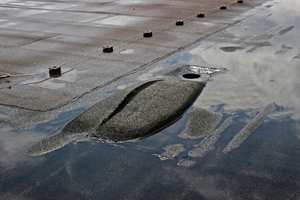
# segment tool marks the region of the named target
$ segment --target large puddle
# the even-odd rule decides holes
[[[153,78],[185,79],[181,76],[186,73],[201,74],[200,78],[192,76],[193,81],[207,81],[206,87],[194,104],[181,119],[157,134],[142,140],[124,143],[101,143],[91,140],[75,139],[64,147],[41,156],[31,157],[24,154],[28,147],[41,140],[55,134],[68,122],[96,102],[96,98],[90,98],[90,104],[78,105],[84,97],[73,102],[68,109],[62,108],[49,112],[33,112],[1,107],[0,116],[0,192],[0,199],[185,199],[300,199],[300,80],[299,18],[300,3],[293,0],[274,0],[266,3],[249,12],[254,14],[231,27],[206,38],[195,46],[160,62],[144,73],[131,75],[136,82]],[[101,99],[133,83],[126,82],[117,84],[117,89],[108,91]],[[181,67],[188,66],[202,66],[213,71],[201,71],[197,68]]]

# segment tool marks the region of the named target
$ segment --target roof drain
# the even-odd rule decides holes
[[[181,75],[184,77],[182,78],[191,79],[195,79],[200,78],[200,75],[198,74],[189,73]]]

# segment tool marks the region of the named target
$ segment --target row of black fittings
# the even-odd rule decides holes
[[[113,47],[111,46],[107,46],[103,47],[103,52],[108,53],[114,52],[113,51]],[[148,38],[153,36],[152,31],[147,31],[143,33],[143,37],[147,37]],[[184,21],[182,20],[177,20],[175,24],[175,25],[179,26],[183,26],[184,25]],[[199,18],[204,18],[205,16],[206,15],[202,12],[200,13],[198,13],[197,16]],[[225,5],[223,5],[219,8],[222,10],[226,10],[227,8],[227,6]],[[237,0],[237,3],[243,3],[243,0]]]

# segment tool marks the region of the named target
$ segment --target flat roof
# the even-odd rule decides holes
[[[113,0],[89,1],[37,1],[5,0],[0,3],[0,67],[1,77],[9,75],[10,77],[0,79],[0,104],[13,106],[35,110],[46,110],[53,109],[96,87],[104,85],[123,76],[132,71],[141,67],[155,62],[178,51],[182,50],[188,45],[235,23],[241,19],[239,15],[266,1],[263,0],[245,0],[242,4],[235,1],[225,3],[219,0],[175,1],[142,0],[132,1],[117,1]],[[53,66],[60,66],[62,74],[58,77],[49,76],[49,68]],[[109,53],[103,52],[104,46],[113,46],[113,52]],[[143,37],[146,31],[152,31],[152,37]],[[183,20],[184,25],[176,25],[176,20]],[[204,18],[196,17],[201,11],[205,14]],[[223,5],[227,5],[227,9],[219,9]]]

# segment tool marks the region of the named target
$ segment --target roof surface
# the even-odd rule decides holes
[[[0,104],[13,106],[36,110],[49,110],[57,107],[96,87],[102,87],[134,70],[153,63],[183,49],[188,45],[215,32],[225,28],[240,20],[239,15],[260,4],[265,0],[248,0],[241,3],[216,0],[172,1],[167,0],[163,1],[153,0],[123,1],[108,0],[94,1],[44,1],[40,0],[32,1],[5,0],[0,3],[0,71],[3,76],[10,74],[9,78],[0,78]],[[60,66],[62,73],[61,77],[50,77],[48,71],[51,66]],[[113,46],[113,53],[107,53],[103,52],[103,46]],[[144,31],[152,31],[153,37],[143,37]],[[175,25],[176,20],[184,20],[184,26]],[[205,18],[196,17],[199,12],[204,12]],[[226,10],[220,9],[221,5],[228,5]]]

